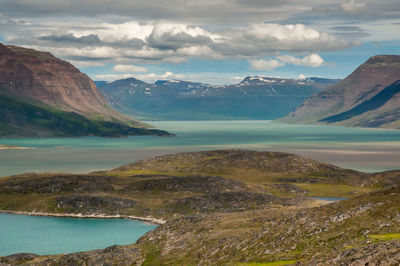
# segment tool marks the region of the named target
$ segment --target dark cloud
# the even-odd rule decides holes
[[[105,61],[110,60],[113,58],[111,57],[98,57],[82,56],[66,56],[66,59],[70,60],[79,61]]]
[[[87,46],[108,46],[124,48],[134,48],[138,49],[142,48],[145,44],[145,42],[137,38],[124,39],[117,42],[107,42],[101,41],[98,35],[94,34],[86,35],[87,36],[76,37],[72,34],[66,34],[62,35],[50,35],[38,37],[38,40],[50,42],[56,45],[60,45],[64,46],[66,45],[70,45],[78,47]]]
[[[363,31],[360,27],[354,26],[336,26],[331,28],[332,30],[341,31],[349,31],[353,32],[358,31]]]
[[[92,34],[85,36],[80,37],[76,37],[72,34],[67,34],[63,35],[57,35],[59,36],[51,35],[39,37],[40,40],[42,40],[54,42],[60,42],[66,44],[71,44],[90,45],[98,45],[102,44],[98,36],[94,34]]]
[[[148,62],[181,62],[190,57],[202,57],[215,59],[228,58],[240,58],[253,59],[277,54],[281,52],[310,53],[345,49],[355,44],[354,39],[372,38],[371,31],[379,34],[382,41],[379,24],[389,23],[394,29],[400,16],[397,0],[326,0],[322,1],[310,0],[188,0],[137,0],[133,1],[121,0],[0,0],[0,31],[6,42],[53,52],[56,56],[81,62],[96,61],[127,63]],[[372,21],[373,28],[363,27]],[[388,32],[390,38],[397,35]]]
[[[65,0],[61,1],[49,0],[1,0],[0,9],[11,16],[22,17],[55,16],[66,15],[70,16],[95,15],[115,15],[133,18],[136,20],[153,20],[166,19],[176,21],[211,22],[220,21],[220,22],[231,21],[262,21],[278,19],[287,17],[296,12],[301,2],[307,5],[307,0],[297,2],[290,0],[271,0],[267,1],[257,0],[205,0],[201,1],[195,0],[170,0],[166,2],[165,0],[137,0],[133,1],[121,0]]]
[[[175,50],[179,48],[189,47],[201,45],[208,45],[212,43],[212,41],[209,37],[203,36],[192,36],[187,33],[183,32],[176,33],[170,32],[165,32],[161,34],[155,34],[153,30],[151,35],[147,39],[149,46],[152,47],[163,50]]]
[[[337,27],[332,27],[331,30],[335,31],[333,34],[338,37],[347,39],[356,38],[362,38],[370,36],[371,35],[359,27],[355,26],[335,26]]]

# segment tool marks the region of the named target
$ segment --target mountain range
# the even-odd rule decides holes
[[[0,44],[0,136],[84,136],[88,135],[111,136],[152,134],[161,135],[166,134],[166,132],[150,129],[144,124],[122,114],[110,107],[91,79],[69,63],[55,57],[49,53],[25,48]]]
[[[177,80],[159,80],[154,83],[149,83],[133,78],[123,79],[112,82],[98,81],[94,82],[71,64],[55,57],[49,53],[20,47],[0,44],[0,136],[80,136],[169,135],[164,131],[151,129],[145,124],[133,119],[131,116],[148,120],[227,120],[252,119],[269,120],[280,119],[279,121],[293,123],[313,123],[350,126],[400,128],[400,55],[378,55],[370,58],[347,77],[341,80],[319,78],[289,79],[255,76],[248,76],[238,83],[229,85],[212,85],[203,83]]]
[[[360,66],[346,78],[309,98],[293,112],[281,120],[282,122],[301,123],[319,123],[335,125],[370,127],[400,128],[400,56],[396,55],[378,55],[370,58]]]
[[[337,82],[337,80],[319,78],[293,79],[273,78],[257,76],[250,76],[245,78],[239,84],[217,86],[208,84],[177,80],[159,80],[152,84],[134,78],[122,79],[109,83],[102,81],[96,81],[97,85],[112,106],[122,112],[142,119],[153,120],[195,120],[250,119],[270,120],[282,117],[292,111],[308,97]]]

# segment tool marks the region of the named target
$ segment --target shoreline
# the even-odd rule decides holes
[[[166,223],[166,221],[162,219],[158,219],[151,217],[145,217],[126,215],[121,215],[117,214],[117,215],[95,214],[86,215],[79,213],[80,214],[76,214],[70,213],[72,214],[64,213],[49,213],[39,212],[31,211],[33,212],[23,211],[16,211],[0,210],[0,213],[15,214],[19,215],[38,216],[50,217],[71,218],[85,218],[108,219],[130,219],[135,220],[152,223],[153,224],[162,225]]]
[[[8,145],[0,145],[0,150],[21,150],[34,149],[34,147],[24,147],[20,146]]]

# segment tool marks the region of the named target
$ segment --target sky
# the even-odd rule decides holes
[[[134,77],[151,83],[159,79],[179,79],[215,84],[230,84],[239,82],[245,77],[251,75],[291,78],[301,78],[313,76],[331,78],[344,78],[371,56],[379,54],[400,54],[400,0],[191,0],[0,0],[0,42],[11,45],[17,45],[50,52],[54,55],[70,62],[93,79],[111,81],[124,78]]]

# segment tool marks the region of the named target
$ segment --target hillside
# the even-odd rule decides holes
[[[370,174],[347,170],[291,154],[234,150],[222,150],[161,156],[129,164],[113,170],[82,175],[48,173],[23,175],[1,178],[0,183],[0,209],[4,211],[20,211],[92,215],[97,214],[148,216],[164,219],[166,223],[142,237],[137,243],[125,246],[114,246],[100,250],[52,256],[39,256],[32,254],[18,254],[0,258],[0,263],[35,265],[97,265],[102,264],[135,265],[244,265],[248,263],[272,262],[276,265],[297,264],[304,265],[347,265],[351,263],[377,263],[381,265],[396,265],[400,260],[397,252],[400,247],[399,225],[400,191],[398,187],[400,175],[398,171]],[[350,199],[332,203],[306,198],[305,195],[333,196],[348,191]],[[250,178],[242,173],[254,168],[257,178]]]
[[[275,119],[283,116],[292,111],[303,101],[308,97],[332,84],[338,81],[329,79],[311,78],[303,80],[272,78],[254,76],[247,77],[238,84],[231,85],[217,86],[201,83],[177,80],[160,80],[152,84],[147,83],[133,78],[120,80],[109,83],[98,82],[99,87],[112,106],[125,113],[148,120],[205,120],[236,119]]]
[[[400,74],[400,56],[396,55],[378,55],[370,58],[347,77],[343,80],[331,86],[308,99],[293,112],[281,120],[283,122],[306,123],[323,123],[335,125],[357,126],[364,127],[377,127],[400,128],[400,110],[399,106],[400,102],[399,86]]]
[[[154,130],[147,130],[145,125],[132,119],[111,108],[92,81],[84,74],[70,64],[53,56],[49,53],[19,47],[0,44],[0,136],[83,136],[90,135],[111,136],[151,134],[166,135],[166,132]]]

